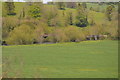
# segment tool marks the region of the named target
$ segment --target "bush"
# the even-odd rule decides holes
[[[118,39],[118,35],[119,37],[118,32],[118,28],[119,30],[118,26],[118,22],[117,21],[113,21],[107,25],[105,29],[106,34],[108,34],[109,38],[112,39]]]
[[[69,27],[55,28],[49,37],[50,37],[49,41],[54,42],[78,42],[84,40],[85,40],[85,36],[81,28],[80,28],[73,26],[69,26]]]
[[[14,31],[14,28],[20,25],[20,21],[18,19],[11,17],[6,17],[8,18],[3,17],[2,20],[2,34],[3,32],[2,37],[4,39],[8,37],[10,31],[11,32],[13,29]]]
[[[35,27],[36,28],[34,32],[35,32],[35,40],[40,43],[45,42],[43,41],[48,41],[48,40],[43,38],[43,35],[46,34],[50,34],[51,30],[50,26],[49,28],[47,24],[41,22],[40,24]]]
[[[111,39],[117,39],[118,37],[118,25],[117,21],[112,21],[114,22],[109,23],[109,21],[105,21],[105,23],[97,23],[96,25],[92,26],[90,26],[84,29],[84,32],[86,33],[84,33],[86,36],[91,35],[108,35],[108,38]]]
[[[11,31],[9,36],[7,40],[7,43],[10,44],[20,45],[25,44],[32,44],[34,37],[34,35],[32,29],[27,25],[22,25],[16,28],[12,31]]]
[[[2,21],[3,29],[6,28],[8,28],[8,32],[14,29],[15,27],[20,25],[20,21],[16,18],[11,17],[7,17],[6,19],[4,16],[2,20],[4,21]]]
[[[71,27],[66,27],[65,29],[65,33],[66,35],[69,39],[68,40],[73,42],[78,41],[84,40],[85,39],[85,35],[84,35],[82,30],[80,30],[82,29],[74,26],[69,26]]]
[[[35,28],[35,26],[39,25],[40,21],[36,19],[23,19],[20,24],[22,24],[29,25],[32,29],[33,27],[33,31]]]
[[[65,33],[64,29],[60,28],[56,29],[55,28],[51,35],[50,38],[51,36],[50,41],[55,42],[64,42],[68,41],[68,38]]]

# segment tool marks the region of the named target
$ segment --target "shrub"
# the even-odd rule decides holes
[[[6,17],[8,18],[3,17],[2,20],[2,34],[3,32],[2,37],[3,39],[8,37],[10,31],[11,32],[13,29],[14,31],[14,28],[20,25],[20,21],[18,19],[11,17]]]
[[[51,35],[50,38],[51,36],[50,41],[55,42],[64,42],[68,41],[68,38],[65,33],[64,29],[60,28],[61,29],[57,28],[59,29],[54,29],[54,30]]]
[[[85,35],[86,33],[86,37],[88,35],[108,35],[108,38],[111,39],[117,39],[118,37],[118,25],[117,21],[112,21],[110,24],[109,21],[105,21],[105,23],[100,23],[102,22],[95,24],[97,25],[91,26],[90,26],[84,29],[85,34],[84,32]]]
[[[109,38],[114,39],[118,39],[118,35],[119,37],[118,32],[118,28],[119,30],[118,26],[118,22],[117,21],[113,21],[107,25],[105,29],[106,34],[108,34]]]
[[[45,41],[47,41],[47,39],[44,39],[43,36],[45,34],[50,34],[51,30],[50,26],[49,28],[47,24],[41,22],[40,24],[35,27],[36,28],[34,32],[35,32],[35,39],[36,41],[41,43]]]
[[[35,26],[39,25],[40,21],[36,19],[23,19],[20,24],[23,24],[28,25],[32,28],[35,29]]]
[[[18,45],[27,44],[32,44],[34,37],[34,35],[32,29],[27,25],[22,25],[16,28],[12,31],[11,31],[9,36],[7,40],[8,45],[9,44],[13,44],[17,45],[20,44]]]
[[[85,35],[84,35],[82,30],[79,29],[82,29],[74,26],[69,26],[71,27],[66,27],[65,29],[65,33],[66,35],[69,39],[69,41],[74,41],[72,42],[77,41],[84,40],[85,39]]]
[[[2,22],[3,28],[8,28],[8,32],[14,29],[15,27],[20,25],[20,21],[16,18],[12,17],[5,17],[7,18],[3,17],[2,21],[3,20]]]
[[[92,26],[88,28],[88,31],[89,35],[99,35],[101,30],[101,26],[95,26],[97,25],[93,26]]]

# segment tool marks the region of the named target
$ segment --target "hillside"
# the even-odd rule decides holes
[[[8,44],[30,44],[35,43],[54,42],[52,43],[61,42],[71,42],[82,41],[86,40],[86,37],[92,35],[96,35],[101,36],[99,35],[104,35],[108,36],[107,39],[116,39],[118,38],[117,27],[118,22],[117,15],[117,5],[115,4],[110,4],[102,3],[102,5],[97,3],[80,3],[78,6],[78,3],[70,4],[70,2],[68,7],[68,3],[60,3],[50,4],[34,3],[14,2],[16,3],[10,4],[14,6],[13,13],[11,13],[16,15],[8,15],[9,8],[7,12],[7,10],[6,3],[3,3],[3,34],[2,36],[4,41]],[[21,29],[26,29],[30,30],[30,33],[24,34],[25,32],[26,31]],[[39,37],[45,35],[47,35],[47,37],[46,39]],[[74,8],[72,8],[69,6],[74,6]],[[19,33],[23,32],[23,34],[21,34]],[[109,9],[108,10],[108,11],[105,10]],[[20,26],[21,28],[18,27]],[[70,30],[75,30],[73,31]],[[24,37],[29,37],[27,38]],[[104,39],[106,38],[101,38]]]

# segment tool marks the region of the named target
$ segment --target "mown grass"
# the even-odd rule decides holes
[[[2,75],[5,77],[23,77],[27,78],[30,77],[49,78],[94,78],[114,78],[118,77],[118,45],[117,41],[111,41],[107,40],[105,41],[88,41],[77,43],[65,43],[49,44],[33,45],[13,46],[3,46],[3,73],[7,72],[8,73]]]

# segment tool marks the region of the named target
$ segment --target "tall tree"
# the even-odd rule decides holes
[[[114,5],[109,5],[106,10],[106,15],[108,20],[111,21],[112,19],[114,9]]]
[[[14,2],[5,2],[5,7],[7,15],[15,15],[16,13],[14,11],[15,7]]]
[[[35,3],[30,6],[29,15],[34,18],[38,18],[38,20],[41,16],[41,7],[39,3]]]
[[[25,12],[24,8],[23,8],[20,14],[19,19],[20,19],[25,17]]]
[[[70,12],[68,14],[68,23],[69,25],[73,25],[73,14],[74,13]]]
[[[86,15],[87,12],[86,11],[80,3],[78,3],[77,10],[76,22],[76,26],[81,27],[86,27],[88,25],[87,14]]]

